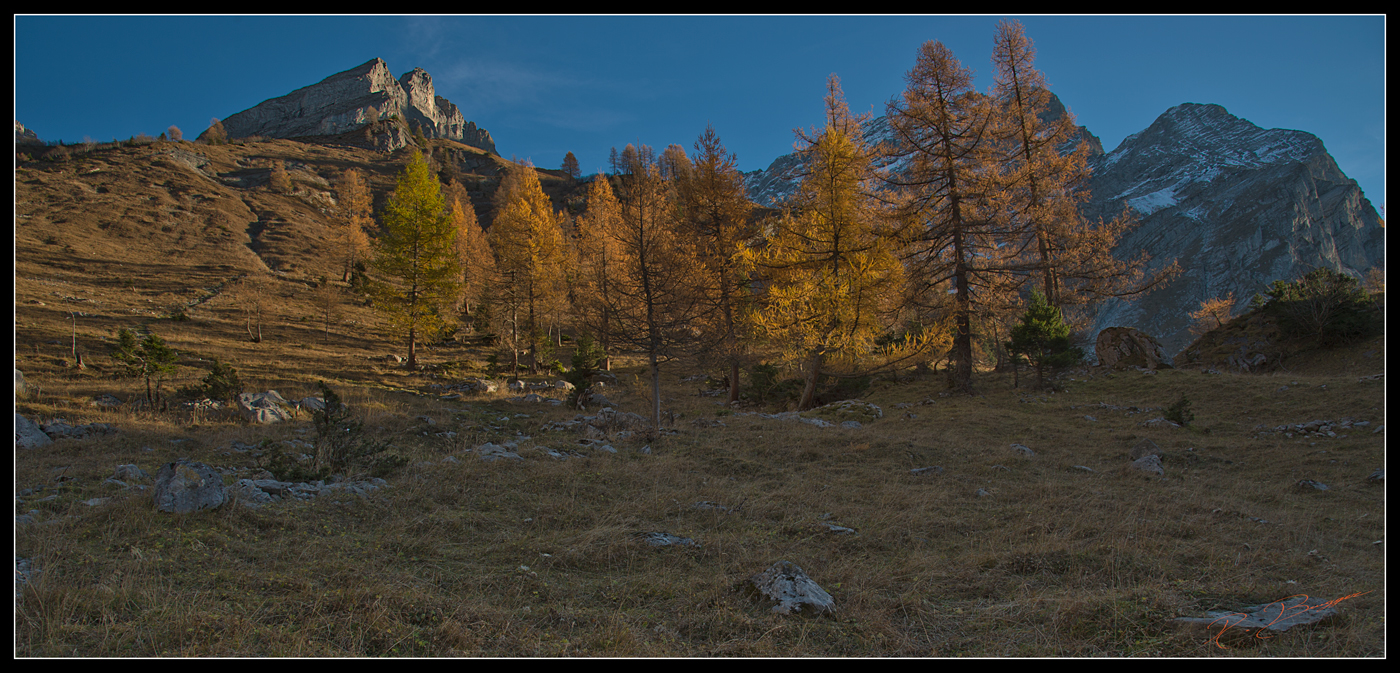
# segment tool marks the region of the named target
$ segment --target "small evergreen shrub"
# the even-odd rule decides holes
[[[370,440],[364,433],[363,422],[357,421],[335,392],[322,381],[319,386],[325,405],[324,409],[315,413],[313,419],[317,435],[317,451],[315,466],[317,472],[346,474],[351,468],[370,461],[387,448],[387,444]]]
[[[1168,420],[1176,423],[1182,426],[1190,425],[1194,419],[1194,415],[1191,410],[1191,403],[1183,392],[1178,400],[1167,408],[1164,417]]]
[[[1319,268],[1294,281],[1275,281],[1264,297],[1257,295],[1251,304],[1277,319],[1285,337],[1293,339],[1312,339],[1322,346],[1344,345],[1384,333],[1384,317],[1380,305],[1362,287],[1358,280],[1345,274],[1325,268]]]
[[[571,362],[572,370],[564,374],[564,379],[573,385],[574,389],[570,393],[567,402],[570,407],[577,407],[579,399],[584,395],[592,384],[592,378],[601,368],[605,353],[601,345],[597,344],[590,335],[586,334],[579,337]]]
[[[202,395],[214,400],[233,402],[243,391],[243,387],[235,369],[230,365],[214,358],[212,370],[202,381]]]

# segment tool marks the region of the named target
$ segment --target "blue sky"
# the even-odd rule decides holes
[[[157,135],[173,123],[193,138],[210,122],[380,57],[397,76],[419,66],[431,73],[438,94],[457,104],[467,119],[490,131],[501,154],[553,168],[572,150],[587,173],[605,167],[610,148],[633,144],[690,146],[710,123],[745,171],[759,169],[793,148],[793,130],[821,123],[825,78],[837,73],[853,112],[876,111],[901,92],[920,43],[941,40],[976,74],[979,89],[991,86],[990,58],[996,23],[1005,17],[1021,20],[1038,51],[1037,65],[1066,106],[1111,150],[1127,135],[1143,129],[1168,108],[1185,102],[1214,103],[1264,128],[1296,129],[1314,133],[1378,208],[1385,203],[1385,16],[1014,16],[266,16],[15,16],[15,117],[45,140],[124,139],[139,133]]]

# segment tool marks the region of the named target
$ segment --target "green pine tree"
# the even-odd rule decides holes
[[[1037,291],[1032,293],[1030,305],[1021,319],[1021,323],[1011,330],[1011,340],[1005,344],[1008,351],[1017,356],[1025,356],[1036,369],[1038,386],[1044,387],[1044,373],[1047,368],[1057,368],[1071,366],[1084,358],[1083,350],[1074,346],[1070,336],[1070,327],[1064,322],[1061,310],[1050,305],[1044,295]]]
[[[134,334],[128,330],[119,330],[117,343],[112,353],[112,357],[123,365],[124,372],[127,376],[144,378],[146,385],[146,399],[153,406],[160,402],[160,382],[166,377],[175,373],[178,356],[158,335],[151,334],[138,343]]]
[[[442,198],[438,181],[420,152],[415,151],[410,161],[398,178],[397,187],[389,198],[382,215],[383,233],[379,239],[374,268],[382,277],[375,289],[375,307],[382,312],[395,330],[408,333],[408,367],[417,367],[416,346],[419,340],[437,337],[454,317],[453,305],[459,295],[462,270],[454,247],[456,232]]]

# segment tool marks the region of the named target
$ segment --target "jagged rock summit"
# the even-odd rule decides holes
[[[426,137],[452,139],[496,154],[494,142],[488,132],[465,120],[457,106],[435,93],[430,75],[419,67],[395,80],[383,59],[376,58],[358,67],[332,75],[323,80],[230,116],[222,122],[228,137],[265,136],[279,138],[333,135],[355,130],[377,121],[396,116],[411,127],[417,127]],[[386,149],[391,151],[407,144],[407,138],[394,134],[395,139]]]
[[[1215,105],[1188,103],[1169,109],[1144,130],[1125,139],[1113,152],[1090,160],[1092,200],[1086,205],[1087,216],[1112,218],[1126,205],[1134,211],[1141,225],[1122,239],[1117,251],[1127,258],[1145,250],[1157,265],[1176,259],[1184,271],[1177,280],[1133,302],[1110,300],[1098,312],[1094,331],[1113,325],[1130,325],[1156,337],[1171,356],[1191,342],[1189,314],[1204,300],[1233,294],[1240,308],[1276,280],[1292,280],[1315,268],[1328,267],[1361,279],[1371,268],[1384,268],[1384,231],[1377,212],[1354,180],[1345,176],[1317,137],[1304,131],[1261,128]]]

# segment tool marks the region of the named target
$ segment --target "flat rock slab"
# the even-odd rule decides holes
[[[690,538],[684,538],[663,532],[646,532],[640,536],[646,543],[652,546],[680,546],[701,547]]]
[[[799,567],[789,561],[780,561],[763,572],[751,577],[750,581],[763,594],[779,603],[772,610],[780,614],[789,614],[795,611],[800,611],[803,605],[809,605],[817,614],[834,611],[834,599],[814,581]]]
[[[1211,611],[1203,618],[1178,618],[1174,621],[1187,624],[1200,624],[1225,629],[1234,628],[1250,631],[1265,629],[1271,631],[1282,632],[1296,626],[1314,623],[1339,614],[1334,606],[1338,601],[1329,601],[1319,598],[1300,595],[1266,604],[1246,607],[1239,611]]]

